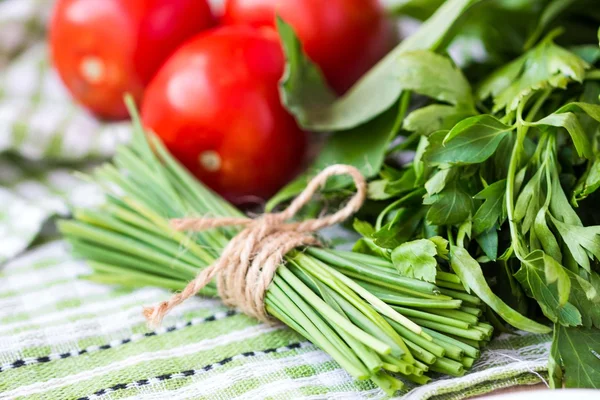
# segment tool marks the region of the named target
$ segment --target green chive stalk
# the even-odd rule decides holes
[[[459,376],[474,362],[480,351],[468,343],[489,340],[492,327],[479,321],[481,301],[465,292],[458,276],[440,272],[438,285],[400,276],[385,260],[354,253],[309,248],[305,251],[291,251],[278,270],[264,298],[267,312],[321,348],[357,379],[370,379],[390,395],[405,386],[402,380],[422,384],[429,381],[428,370]],[[169,224],[169,219],[193,216],[241,216],[240,212],[194,179],[167,151],[159,140],[143,131],[136,110],[128,99],[134,125],[134,136],[131,145],[119,149],[112,163],[98,168],[91,178],[105,189],[107,201],[99,207],[73,210],[74,219],[59,221],[60,230],[70,243],[75,254],[87,260],[94,272],[88,278],[94,281],[133,287],[154,286],[181,291],[200,271],[217,261],[221,251],[238,232],[237,228],[223,228],[197,233],[176,232]],[[214,281],[201,290],[200,294],[214,297],[218,294]]]

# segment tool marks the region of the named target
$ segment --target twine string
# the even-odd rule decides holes
[[[144,315],[152,326],[159,326],[166,314],[183,302],[197,293],[216,277],[218,294],[226,305],[239,308],[242,312],[266,322],[270,320],[265,309],[264,301],[267,290],[286,254],[294,248],[311,245],[318,246],[322,243],[313,235],[318,230],[340,223],[359,210],[366,198],[367,186],[364,176],[355,168],[347,165],[333,165],[325,169],[311,180],[306,187],[291,203],[285,210],[277,213],[267,213],[255,219],[242,217],[191,218],[173,219],[169,222],[176,231],[203,231],[220,227],[235,226],[245,227],[225,247],[219,259],[203,270],[179,293],[173,295],[170,299],[155,306],[144,309]],[[298,222],[289,222],[312,198],[319,189],[324,186],[329,177],[347,175],[353,179],[357,191],[346,205],[333,214]]]

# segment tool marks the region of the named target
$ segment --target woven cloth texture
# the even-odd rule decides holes
[[[70,206],[83,206],[101,201],[101,194],[95,186],[75,177],[72,172],[89,170],[98,162],[109,158],[119,144],[129,140],[128,123],[103,124],[73,104],[48,62],[44,31],[53,0],[0,0],[0,399],[115,399],[128,398],[151,399],[294,399],[356,399],[385,398],[384,393],[368,381],[356,381],[338,366],[329,356],[284,326],[268,326],[223,306],[218,300],[195,298],[173,311],[159,330],[148,330],[140,307],[168,298],[168,292],[153,288],[131,290],[92,283],[82,278],[90,270],[83,261],[74,259],[67,246],[57,234],[53,223],[56,217],[68,215]],[[460,378],[437,377],[432,383],[421,387],[409,387],[398,397],[408,399],[460,399],[515,385],[536,383],[545,380],[550,336],[518,333],[502,335],[491,343],[468,374]]]

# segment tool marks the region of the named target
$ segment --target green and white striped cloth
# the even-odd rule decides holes
[[[157,331],[148,330],[141,314],[141,307],[168,298],[168,292],[153,288],[130,290],[92,283],[80,278],[90,271],[84,262],[75,260],[54,229],[53,218],[68,215],[69,206],[91,204],[102,200],[97,188],[74,177],[71,172],[89,169],[93,162],[109,157],[117,145],[129,139],[129,127],[126,123],[103,125],[72,104],[48,63],[47,50],[43,42],[44,26],[52,0],[0,0],[0,399],[121,399],[235,399],[346,399],[383,398],[385,394],[371,383],[355,381],[327,355],[284,326],[269,326],[224,307],[218,300],[195,298],[175,310]],[[459,399],[509,386],[537,383],[545,379],[550,336],[519,333],[514,335],[505,334],[493,341],[469,374],[460,378],[441,377],[423,387],[411,387],[399,396],[408,399]]]

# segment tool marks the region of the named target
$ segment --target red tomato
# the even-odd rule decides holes
[[[213,25],[214,20],[206,0],[59,0],[56,4],[51,22],[50,44],[53,62],[66,86],[77,100],[100,117],[114,119],[128,117],[123,100],[124,93],[129,92],[139,101],[145,87],[165,60],[180,44],[200,31]]]
[[[226,0],[224,14],[222,20],[224,24],[247,24],[255,27],[264,26],[274,26],[276,13],[292,26],[300,39],[309,57],[320,66],[330,85],[339,93],[343,93],[389,51],[394,44],[395,32],[392,25],[387,21],[377,0]]]
[[[304,159],[306,137],[284,108],[279,100],[278,83],[284,68],[284,58],[275,30],[259,30],[243,27],[223,27],[199,35],[179,48],[159,71],[147,89],[142,104],[142,118],[146,127],[158,134],[172,154],[203,182],[231,201],[239,203],[247,200],[249,196],[268,197],[288,181],[297,171]]]

